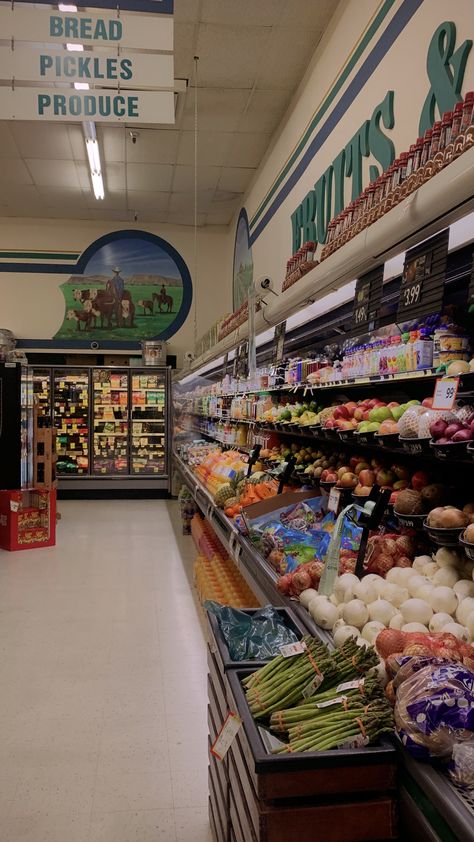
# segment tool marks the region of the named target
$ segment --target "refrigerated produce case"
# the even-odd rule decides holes
[[[18,363],[0,363],[0,488],[8,490],[17,490],[31,487],[33,480],[33,387],[30,369]]]
[[[95,490],[107,490],[127,488],[169,490],[169,446],[170,430],[169,419],[170,371],[166,368],[66,367],[42,368],[32,367],[32,376],[41,418],[50,419],[58,431],[58,461],[57,472],[60,489]]]

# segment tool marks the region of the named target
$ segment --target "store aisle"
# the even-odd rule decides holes
[[[13,553],[0,552],[0,842],[209,842],[207,814],[206,656],[202,629],[190,585],[195,552],[191,537],[181,536],[176,502],[128,501],[62,501],[57,548]]]

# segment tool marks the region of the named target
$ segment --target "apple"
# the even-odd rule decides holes
[[[429,478],[425,471],[418,471],[413,474],[411,480],[411,484],[413,489],[417,491],[421,491],[425,486],[429,484]]]
[[[355,474],[347,470],[340,478],[338,484],[340,487],[347,488],[355,488],[357,485],[357,478]]]
[[[433,401],[433,397],[427,397],[429,398],[425,398],[422,402],[422,406],[426,407],[427,408],[432,408]]]
[[[403,414],[406,409],[405,405],[398,405],[400,406],[395,406],[390,408],[391,414],[393,418],[396,422],[399,421]]]
[[[365,411],[363,407],[359,405],[354,411],[354,418],[358,421],[364,420],[363,419],[364,411]]]
[[[381,486],[391,486],[393,482],[394,482],[396,478],[394,474],[390,471],[382,469],[377,472],[376,477],[376,483]]]
[[[359,476],[362,471],[370,469],[368,463],[363,461],[359,461],[355,466],[351,464],[351,467],[356,475]]]
[[[393,488],[395,491],[399,491],[405,489],[409,487],[409,482],[406,480],[397,480],[397,481],[393,483]]]
[[[352,420],[342,420],[338,422],[338,426],[340,430],[352,430],[353,428]]]
[[[337,474],[336,472],[332,471],[328,471],[327,475],[325,479],[326,482],[332,482],[336,483],[338,479]]]
[[[371,487],[369,486],[365,486],[358,484],[354,489],[354,494],[360,496],[368,496],[371,492]]]
[[[378,432],[380,426],[380,422],[372,421],[368,423],[367,428],[367,432]]]
[[[369,418],[370,422],[376,422],[380,423],[387,419],[391,418],[391,413],[390,409],[386,406],[379,406],[374,408],[370,411]]]
[[[350,472],[350,468],[351,467],[343,465],[345,466],[341,466],[337,471],[337,476],[340,480],[344,473]]]
[[[362,469],[357,475],[359,483],[363,486],[371,487],[374,485],[376,477],[375,472],[367,468]]]
[[[394,464],[390,469],[395,475],[399,480],[408,480],[410,476],[409,470],[406,466]]]
[[[349,412],[350,416],[353,416],[355,411],[357,408],[357,403],[353,401],[348,401],[345,405],[347,411]]]
[[[357,456],[352,456],[349,460],[349,465],[352,470],[354,470],[358,464],[362,461],[361,457]]]
[[[364,411],[363,416],[363,420],[365,421],[369,421],[370,411],[372,410],[368,409]]]
[[[398,407],[399,405],[400,404],[396,401],[392,401],[387,404],[388,409],[389,408]]]

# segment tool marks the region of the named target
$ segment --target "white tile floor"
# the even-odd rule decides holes
[[[0,554],[0,842],[207,842],[211,839],[207,817],[207,789],[206,658],[203,632],[191,588],[194,547],[191,537],[182,537],[176,503],[144,500],[120,501],[63,501],[56,548]]]

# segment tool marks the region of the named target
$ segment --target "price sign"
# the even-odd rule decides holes
[[[303,653],[307,648],[305,641],[293,642],[295,643],[286,644],[280,647],[280,653],[283,658],[293,657],[294,656]]]
[[[227,717],[211,749],[211,752],[217,759],[222,761],[235,738],[242,724],[241,718],[233,712],[230,712]]]
[[[398,307],[398,320],[409,320],[439,311],[442,306],[449,234],[449,228],[410,250],[406,253],[400,288]]]
[[[382,294],[383,272],[383,266],[380,266],[360,277],[357,281],[354,299],[353,320],[353,327],[359,330],[365,327],[370,328],[374,327],[379,314]]]
[[[334,487],[330,492],[328,502],[328,511],[332,512],[337,514],[339,507],[341,492],[340,490]]]
[[[435,410],[450,410],[453,408],[456,398],[459,385],[459,377],[449,378],[437,379],[435,386],[432,407]]]

